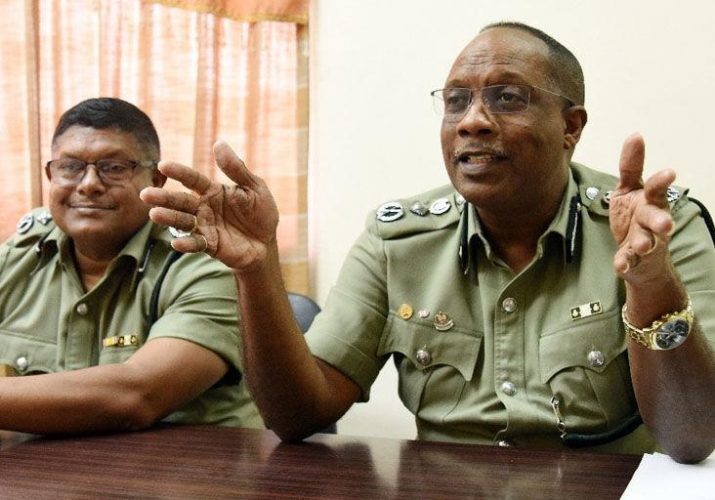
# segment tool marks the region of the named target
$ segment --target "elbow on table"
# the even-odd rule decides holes
[[[309,437],[317,431],[311,429],[312,427],[305,426],[278,424],[272,425],[271,422],[265,421],[267,428],[271,430],[284,442],[299,442]]]
[[[145,429],[153,425],[166,415],[167,412],[162,408],[158,407],[155,401],[140,392],[132,392],[116,399],[116,404],[114,411],[118,418],[122,429],[134,431]]]
[[[712,439],[701,439],[701,440],[684,443],[666,448],[664,447],[667,454],[676,462],[684,464],[696,464],[708,458],[715,450],[715,441]]]

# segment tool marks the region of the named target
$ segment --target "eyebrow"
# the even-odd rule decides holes
[[[541,84],[527,81],[522,74],[509,71],[504,72],[499,72],[498,74],[488,75],[485,79],[486,83],[479,88],[487,86],[505,84],[543,85]],[[462,76],[448,80],[445,84],[445,88],[473,88],[472,86],[466,83]]]

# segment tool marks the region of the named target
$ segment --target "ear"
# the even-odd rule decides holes
[[[159,188],[163,187],[166,181],[167,181],[167,177],[163,174],[157,169],[156,168],[152,170],[152,186],[155,187],[159,187]]]
[[[45,165],[44,169],[47,178],[50,183],[52,178],[50,169],[48,165]]]
[[[587,122],[587,113],[585,107],[581,105],[575,105],[568,108],[563,112],[564,120],[564,137],[563,148],[567,150],[573,150],[580,139],[581,134]]]

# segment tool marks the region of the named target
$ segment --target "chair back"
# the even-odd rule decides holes
[[[295,318],[303,333],[307,332],[315,317],[321,310],[317,303],[307,296],[293,292],[288,292],[288,296],[292,307]]]

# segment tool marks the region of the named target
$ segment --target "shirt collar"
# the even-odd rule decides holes
[[[149,257],[152,246],[152,238],[150,238],[154,225],[151,221],[147,221],[141,229],[135,233],[109,265],[107,272],[111,272],[120,261],[124,261],[124,265],[134,265],[132,283],[137,279],[137,274],[142,272]],[[59,251],[60,261],[63,265],[74,265],[71,253],[71,238],[58,227],[56,227],[36,243],[36,250],[41,256],[37,268],[47,262],[46,256],[52,255],[55,251]]]
[[[567,263],[575,261],[580,254],[581,244],[581,211],[582,205],[580,199],[578,186],[572,174],[570,174],[565,192],[558,210],[550,225],[539,239],[537,252],[542,252],[547,237],[552,234],[558,236],[563,245],[563,255]],[[463,211],[459,226],[460,234],[460,244],[458,252],[459,260],[462,271],[467,274],[472,265],[477,266],[476,253],[473,247],[481,243],[488,257],[491,255],[491,247],[481,227],[476,209],[472,204],[468,203]]]

